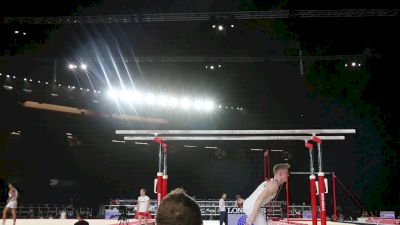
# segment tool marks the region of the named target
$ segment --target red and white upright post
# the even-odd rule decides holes
[[[164,170],[162,184],[162,188],[161,199],[165,198],[166,194],[167,196],[168,188],[168,183],[167,166],[167,144],[163,143],[162,146],[162,147],[164,154]]]
[[[324,174],[322,168],[322,149],[321,144],[322,146],[322,140],[319,138],[315,136],[313,137],[313,141],[317,143],[318,151],[318,163],[319,167],[318,178],[318,182],[320,210],[321,225],[326,225],[326,211],[325,192],[325,179]]]
[[[157,175],[157,182],[156,186],[157,186],[156,190],[157,198],[157,206],[159,206],[162,199],[163,180],[162,163],[162,158],[163,154],[162,149],[163,140],[161,138],[157,137],[154,140],[155,142],[159,144],[159,165]]]
[[[312,221],[312,225],[317,225],[317,216],[316,197],[316,191],[315,180],[316,178],[314,174],[313,155],[313,144],[312,144],[307,141],[305,143],[305,147],[307,148],[309,152],[310,164],[310,189],[311,205]]]

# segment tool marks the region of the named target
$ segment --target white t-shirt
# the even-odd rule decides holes
[[[150,198],[147,196],[139,196],[138,199],[138,212],[148,212],[148,206],[150,203]]]
[[[225,212],[226,210],[225,204],[225,200],[221,198],[219,201],[219,211],[221,212]]]

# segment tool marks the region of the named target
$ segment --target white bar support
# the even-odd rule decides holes
[[[325,192],[325,193],[329,193],[328,189],[329,189],[328,183],[328,179],[326,178],[324,178]]]

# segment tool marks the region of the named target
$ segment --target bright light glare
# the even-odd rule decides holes
[[[118,92],[113,90],[109,90],[107,94],[109,98],[116,100],[119,96]]]
[[[200,110],[204,109],[205,105],[204,102],[205,104],[205,102],[201,100],[196,100],[198,101],[195,101],[193,106],[194,106],[195,109]]]
[[[161,96],[160,96],[159,100],[160,104],[162,107],[166,107],[169,106],[169,100],[170,102],[169,98],[170,99],[168,96],[164,95],[163,95]]]
[[[156,103],[156,96],[152,94],[147,94],[145,97],[145,101],[146,103],[151,105]]]
[[[189,109],[191,106],[191,101],[187,98],[183,98],[180,103],[180,106],[184,109]]]
[[[209,100],[208,100],[207,101],[206,100],[204,104],[204,108],[206,111],[210,111],[213,110],[215,106],[214,102],[213,102]]]
[[[137,103],[139,103],[143,102],[144,98],[143,94],[140,92],[136,91],[134,92],[133,93],[133,101]]]
[[[128,103],[133,101],[134,97],[134,93],[130,91],[125,91],[119,96],[121,99],[121,100]]]
[[[179,102],[176,98],[172,97],[170,97],[168,101],[170,106],[172,107],[176,107],[177,106]]]
[[[215,102],[209,99],[192,99],[188,97],[178,98],[168,95],[156,95],[149,93],[144,94],[138,91],[130,91],[126,90],[122,92],[115,90],[111,89],[107,91],[107,95],[110,99],[117,100],[127,103],[146,103],[146,105],[154,105],[169,108],[176,108],[178,107],[185,110],[194,109],[200,111],[209,112],[213,110],[218,107],[222,108],[221,104],[220,106],[216,105]]]

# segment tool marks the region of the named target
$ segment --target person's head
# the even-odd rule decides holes
[[[241,196],[240,195],[236,195],[236,200],[240,200],[241,198]]]
[[[161,202],[157,210],[156,223],[158,225],[203,225],[200,208],[196,202],[191,197],[187,195],[183,189],[178,188],[173,191],[166,196]]]
[[[140,190],[140,194],[141,196],[145,196],[146,194],[146,189],[142,188]]]
[[[289,175],[289,171],[290,165],[286,163],[279,163],[281,164],[276,164],[273,169],[274,177],[274,179],[278,181],[280,185],[284,183],[287,182],[288,177]]]
[[[77,219],[79,220],[83,220],[84,218],[83,214],[79,213],[77,213]]]
[[[11,182],[8,183],[8,188],[10,189],[14,188],[14,184]]]
[[[223,193],[221,197],[222,199],[226,199],[227,196],[226,193]]]

